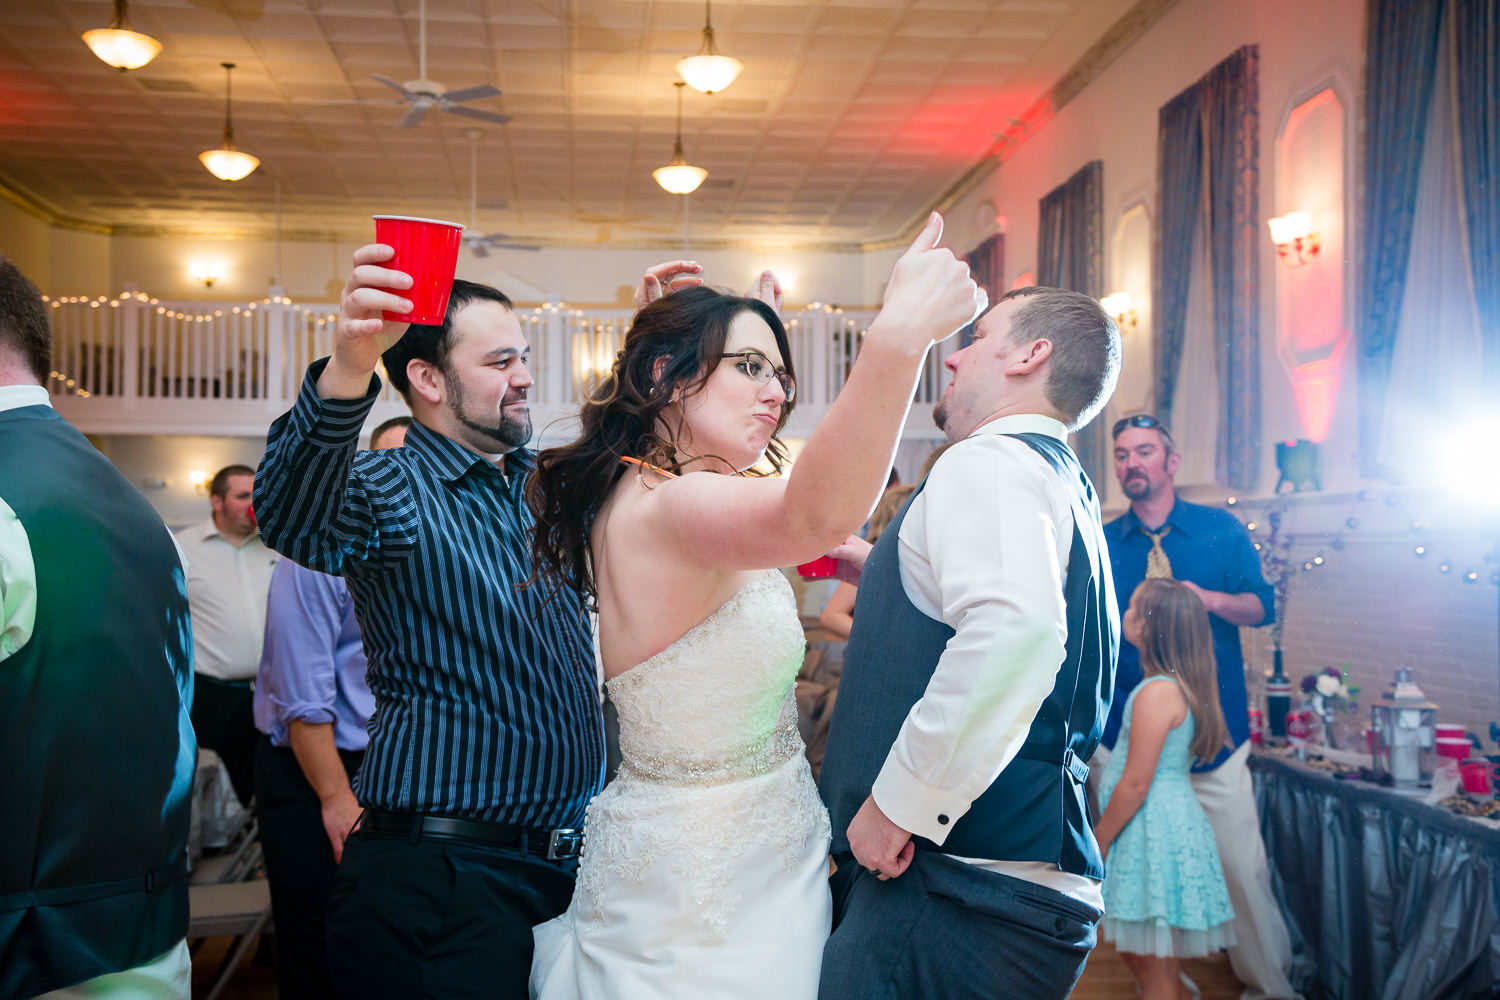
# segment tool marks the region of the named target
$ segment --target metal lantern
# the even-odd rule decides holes
[[[1376,770],[1390,775],[1396,787],[1413,788],[1431,785],[1436,762],[1435,743],[1436,705],[1428,701],[1414,682],[1411,668],[1401,667],[1396,670],[1394,682],[1371,708],[1374,743],[1374,763]]]

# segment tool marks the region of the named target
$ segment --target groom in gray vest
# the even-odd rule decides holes
[[[820,1000],[958,996],[1062,999],[1071,991],[1095,942],[1104,872],[1084,794],[1087,765],[1104,727],[1112,692],[1119,626],[1097,496],[1065,438],[1099,413],[1115,387],[1120,361],[1119,331],[1096,301],[1077,292],[1031,287],[1009,292],[974,323],[974,342],[945,359],[954,379],[934,415],[953,444],[873,547],[848,545],[833,553],[860,569],[853,625],[820,782],[833,823],[835,925],[824,955]]]

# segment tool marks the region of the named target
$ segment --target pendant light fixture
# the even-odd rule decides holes
[[[696,55],[682,59],[676,64],[676,68],[687,83],[695,89],[706,94],[713,94],[724,90],[734,81],[743,69],[743,63],[739,60],[716,52],[711,21],[711,0],[705,0],[706,12],[702,46]]]
[[[199,158],[207,169],[215,176],[226,181],[237,181],[247,176],[257,168],[260,161],[255,157],[236,148],[234,143],[230,107],[230,73],[236,64],[225,62],[220,64],[226,69],[226,109],[223,141],[220,147],[200,153]]]
[[[128,21],[126,0],[115,0],[113,17],[108,26],[83,32],[82,38],[95,55],[107,64],[123,71],[139,68],[151,62],[162,49],[162,44],[152,37],[132,29]]]
[[[676,138],[672,160],[669,164],[653,171],[653,177],[660,186],[670,193],[684,195],[689,194],[698,188],[707,177],[707,171],[700,167],[689,165],[684,156],[681,137],[682,89],[685,85],[681,80],[674,83],[677,90],[678,98]]]

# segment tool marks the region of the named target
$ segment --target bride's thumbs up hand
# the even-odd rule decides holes
[[[913,243],[896,262],[887,286],[883,306],[871,329],[881,331],[881,336],[897,338],[915,348],[924,350],[930,343],[946,339],[978,315],[987,306],[987,295],[971,278],[967,264],[957,259],[950,250],[937,246],[942,234],[943,218],[934,211]]]

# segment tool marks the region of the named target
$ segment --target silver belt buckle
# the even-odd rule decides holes
[[[583,836],[582,831],[574,829],[561,829],[550,832],[545,856],[547,860],[565,860],[577,857],[580,853]]]

